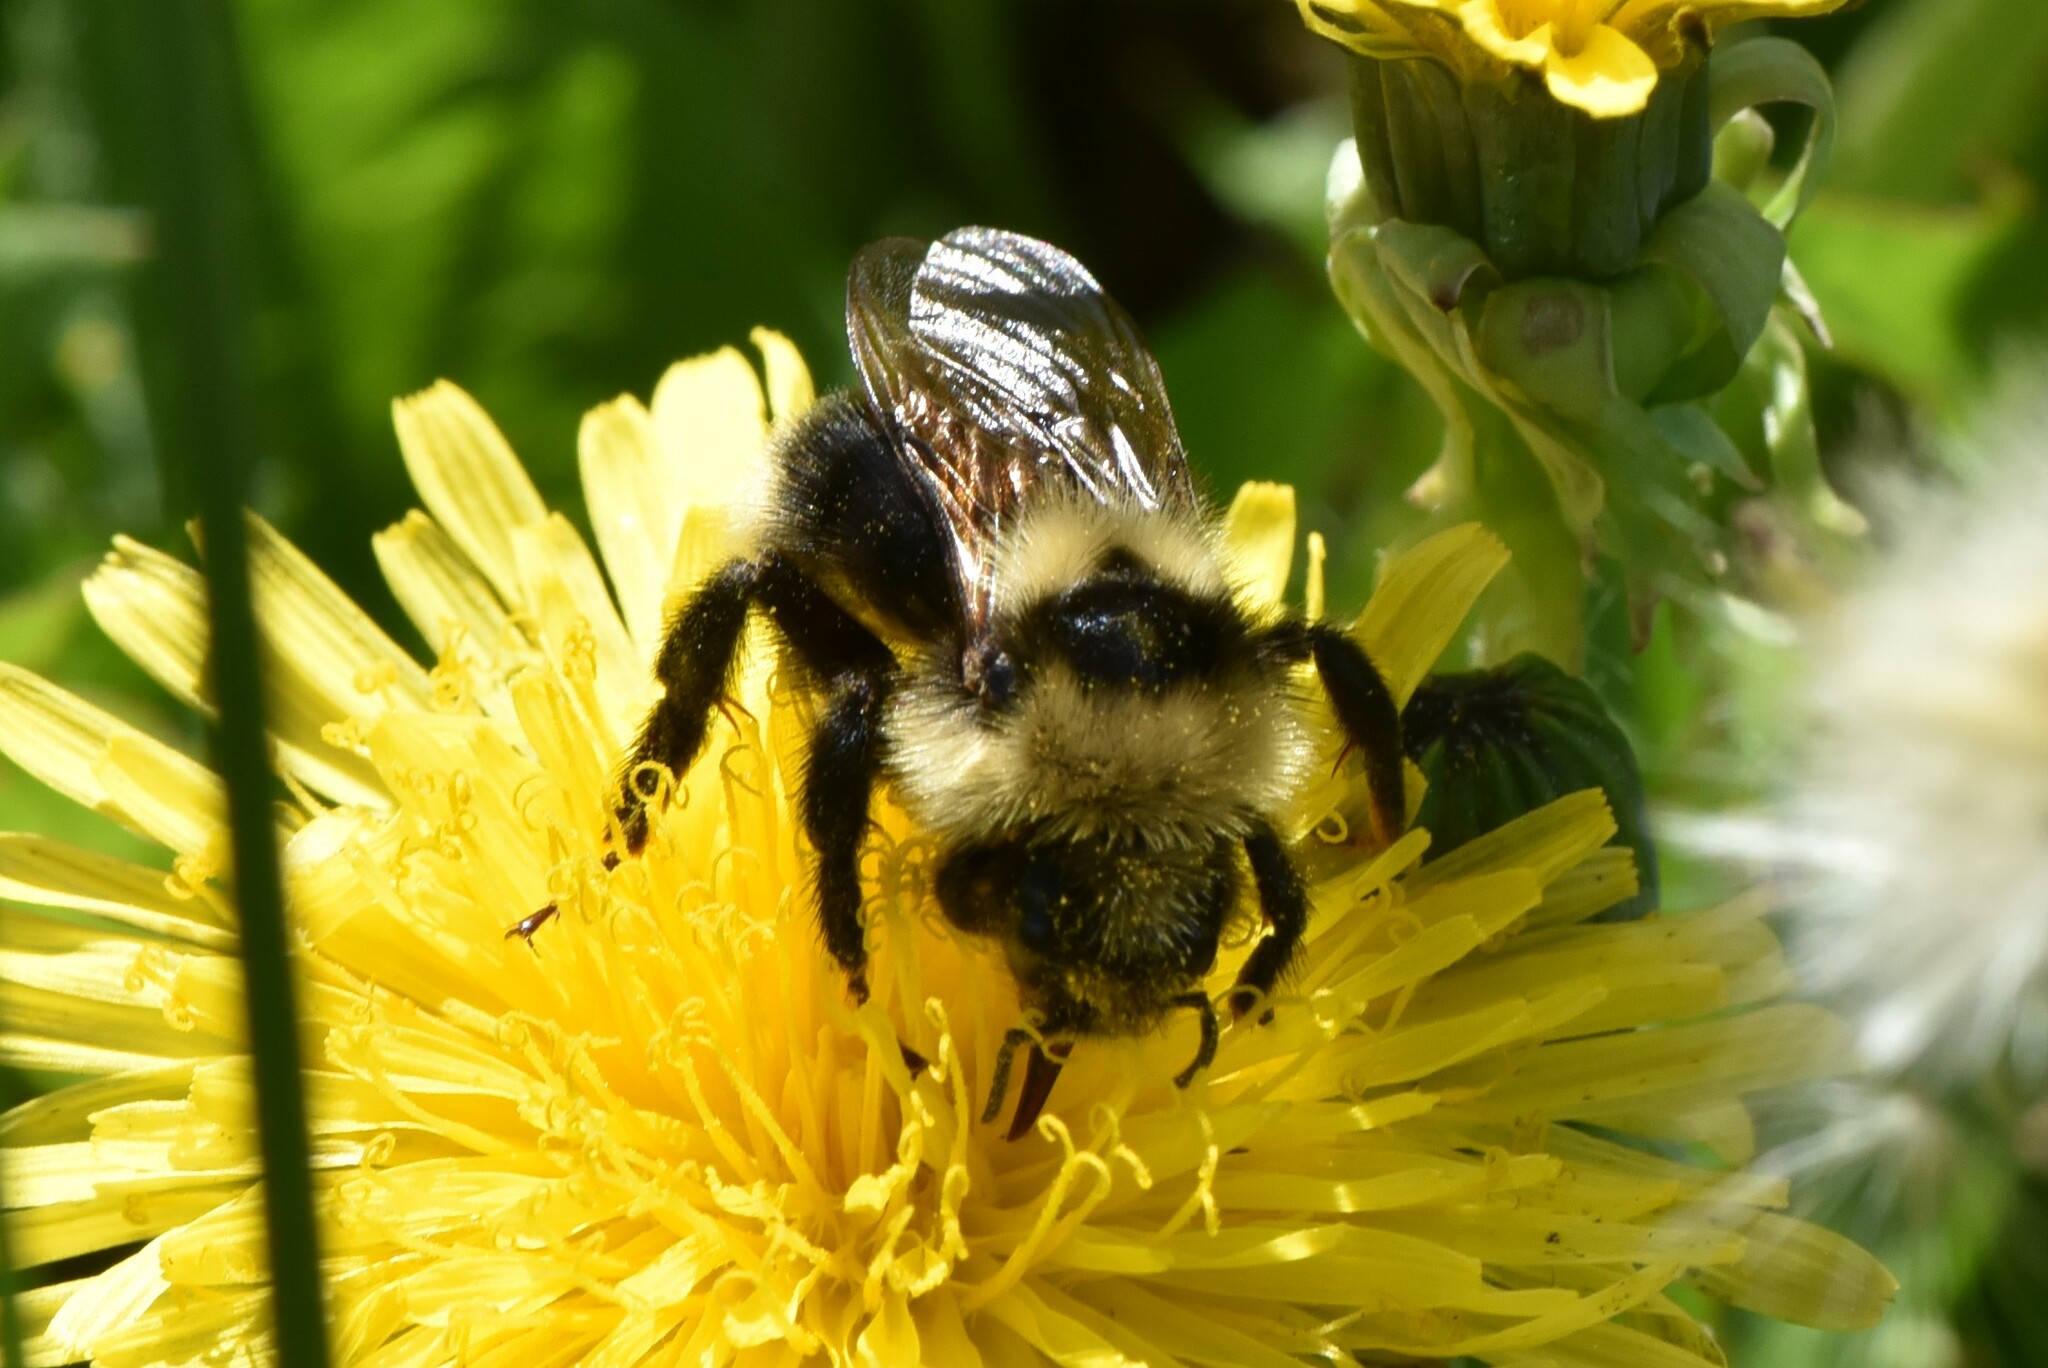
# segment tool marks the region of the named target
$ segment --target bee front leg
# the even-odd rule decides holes
[[[616,812],[628,854],[639,854],[649,836],[653,795],[643,790],[640,780],[650,765],[660,767],[679,779],[705,745],[710,716],[728,690],[749,610],[763,582],[780,567],[772,556],[756,561],[735,561],[725,565],[691,595],[669,620],[653,671],[664,692],[645,719],[633,750],[621,767]]]
[[[1214,1006],[1209,996],[1202,991],[1194,991],[1175,998],[1169,1005],[1189,1008],[1197,1012],[1200,1032],[1198,1050],[1192,1061],[1173,1080],[1176,1088],[1185,1089],[1193,1082],[1194,1078],[1214,1062],[1219,1042],[1219,1024]]]
[[[641,789],[640,778],[654,765],[679,778],[704,746],[710,712],[720,703],[729,685],[748,612],[763,581],[780,567],[773,555],[755,561],[736,560],[724,566],[690,596],[668,621],[653,671],[664,692],[645,718],[633,749],[619,771],[614,809],[627,854],[637,854],[643,849],[651,829],[650,805],[657,796]],[[552,901],[514,924],[505,934],[532,943],[535,934],[559,913]],[[621,858],[616,848],[605,853],[605,868],[615,868]]]
[[[1229,1001],[1233,1017],[1240,1018],[1257,1003],[1270,996],[1298,952],[1308,922],[1309,908],[1305,885],[1276,832],[1262,821],[1244,840],[1262,913],[1270,931],[1243,964]],[[1268,1010],[1261,1021],[1271,1018]]]

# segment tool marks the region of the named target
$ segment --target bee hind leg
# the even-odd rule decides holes
[[[1398,838],[1406,824],[1405,776],[1400,709],[1389,686],[1366,652],[1350,634],[1326,623],[1286,622],[1266,634],[1265,647],[1287,661],[1312,661],[1346,739],[1346,751],[1357,750],[1362,758],[1370,788],[1371,816],[1376,836],[1383,846]]]
[[[1405,773],[1399,708],[1388,685],[1367,654],[1350,635],[1324,624],[1311,628],[1311,652],[1321,681],[1348,740],[1361,754],[1369,784],[1373,822],[1380,842],[1387,845],[1398,839],[1406,823]]]

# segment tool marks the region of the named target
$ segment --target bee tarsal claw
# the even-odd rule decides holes
[[[1016,1052],[1022,1045],[1032,1042],[1034,1038],[1031,1032],[1020,1027],[1007,1032],[995,1060],[988,1098],[980,1118],[983,1124],[993,1123],[1000,1112],[1002,1102],[1007,1091]]]
[[[1049,1046],[1034,1045],[1026,1065],[1025,1079],[1021,1088],[1016,1112],[1006,1133],[1006,1140],[1015,1141],[1028,1132],[1041,1113],[1051,1093],[1071,1049],[1067,1043],[1054,1043]]]
[[[1197,991],[1189,993],[1175,1000],[1173,1005],[1191,1008],[1199,1014],[1200,1041],[1194,1060],[1173,1080],[1176,1088],[1185,1089],[1192,1083],[1195,1077],[1213,1063],[1219,1043],[1219,1023],[1213,1002],[1206,994]]]
[[[1227,1006],[1233,1022],[1238,1021],[1259,1008],[1265,998],[1264,992],[1254,986],[1240,984],[1231,990],[1227,999]],[[1270,1020],[1270,1008],[1260,1018],[1262,1024]]]

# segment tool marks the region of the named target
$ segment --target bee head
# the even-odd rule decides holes
[[[1038,836],[962,844],[949,851],[940,864],[936,890],[943,911],[954,926],[999,941],[1025,1006],[1046,1033],[1133,1033],[1155,1025],[1175,997],[1212,968],[1221,934],[1238,902],[1239,879],[1229,843],[1220,841],[1203,848],[1149,849],[1142,841]]]

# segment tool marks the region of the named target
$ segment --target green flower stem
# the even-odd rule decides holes
[[[1821,529],[1854,529],[1854,515],[1827,491],[1812,450],[1804,375],[1784,298],[1800,298],[1783,234],[1808,198],[1832,142],[1832,99],[1824,72],[1801,47],[1759,38],[1666,71],[1640,115],[1600,121],[1550,98],[1539,81],[1512,71],[1460,81],[1430,58],[1353,60],[1356,167],[1339,159],[1330,184],[1331,279],[1340,300],[1378,348],[1420,381],[1446,419],[1444,450],[1410,497],[1446,517],[1550,518],[1576,548],[1580,572],[1604,554],[1619,561],[1639,642],[1659,597],[1710,610],[1728,559],[1727,509],[1772,482]],[[1559,556],[1539,553],[1552,607],[1533,594],[1502,618],[1490,650],[1532,649],[1570,667],[1583,658],[1580,604]],[[1787,179],[1749,193],[1768,168],[1768,127],[1748,111],[1764,103],[1799,103],[1815,112],[1802,155]],[[1525,525],[1517,554],[1557,541]],[[1541,470],[1553,499],[1524,487],[1530,470]]]
[[[0,1362],[4,1362],[5,1368],[24,1368],[26,1361],[23,1344],[22,1327],[16,1300],[19,1289],[19,1280],[14,1267],[10,1229],[4,1216],[0,1216]],[[5,1201],[0,1199],[0,1214],[5,1212]],[[0,1173],[0,1183],[4,1183],[4,1173]]]
[[[1532,652],[1576,673],[1584,669],[1587,646],[1585,599],[1585,547],[1560,514],[1549,474],[1504,412],[1490,405],[1473,403],[1472,494],[1439,516],[1443,522],[1474,516],[1507,545],[1512,557],[1481,600],[1473,617],[1481,658],[1492,663]]]
[[[255,449],[245,342],[247,316],[239,287],[247,264],[234,259],[229,219],[243,189],[236,164],[235,100],[240,88],[231,18],[223,0],[150,0],[126,11],[136,52],[147,52],[157,110],[157,209],[161,251],[153,284],[178,344],[160,374],[160,409],[170,415],[163,448],[203,532],[212,648],[209,673],[218,717],[211,740],[214,761],[225,782],[245,981],[249,1049],[255,1078],[278,1361],[293,1368],[324,1368],[330,1357],[324,1321],[293,967],[290,961],[274,823],[275,779],[269,764],[243,511],[243,489]]]

